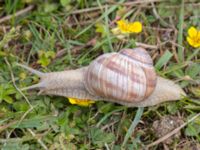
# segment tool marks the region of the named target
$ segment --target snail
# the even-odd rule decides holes
[[[87,99],[97,101],[103,100],[112,102],[131,107],[142,107],[151,106],[167,101],[177,100],[181,99],[181,97],[186,95],[179,85],[176,84],[172,81],[161,77],[157,75],[154,68],[152,59],[146,50],[140,47],[132,49],[123,49],[117,53],[115,52],[104,54],[100,56],[93,61],[88,66],[77,69],[58,72],[43,73],[24,65],[20,64],[19,65],[40,77],[40,81],[39,83],[23,89],[25,90],[39,88],[41,94],[55,95],[80,99]]]

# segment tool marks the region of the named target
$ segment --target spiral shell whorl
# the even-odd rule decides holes
[[[124,49],[117,53],[104,54],[99,57],[90,64],[88,70],[86,71],[84,83],[89,93],[93,95],[99,95],[106,98],[120,100],[118,101],[136,102],[141,101],[150,95],[153,91],[155,87],[156,83],[156,74],[153,67],[153,63],[151,58],[147,52],[142,48],[136,48],[134,49]]]

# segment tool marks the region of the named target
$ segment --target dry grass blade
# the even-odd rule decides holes
[[[33,107],[28,99],[23,93],[17,86],[15,82],[14,76],[11,66],[6,57],[4,59],[10,71],[11,77],[13,84],[16,89],[24,98],[29,105],[32,110],[33,108]]]
[[[36,138],[38,142],[43,148],[44,150],[48,150],[47,146],[45,145],[41,139],[37,139],[36,134],[30,129],[26,129],[31,133],[32,136]]]
[[[198,117],[200,116],[200,113],[199,113],[186,122],[179,127],[173,130],[172,131],[161,138],[146,146],[147,149],[160,143],[164,141],[170,137],[175,134],[183,128],[188,124],[193,121]]]
[[[0,18],[0,23],[2,23],[7,21],[14,17],[17,17],[26,13],[30,11],[34,8],[34,5],[31,5],[26,8],[19,11],[12,15],[9,15],[2,18]]]
[[[130,6],[134,6],[140,4],[148,3],[157,2],[162,2],[166,0],[140,0],[136,1],[120,3],[118,2],[119,3],[113,2],[107,2],[109,3],[108,5],[104,5],[100,7],[85,8],[85,9],[76,10],[70,13],[73,14],[78,14],[87,12],[96,11],[102,9],[106,9],[106,7],[111,7],[113,5],[117,5]]]

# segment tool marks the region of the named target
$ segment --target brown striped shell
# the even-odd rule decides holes
[[[141,48],[135,48],[133,49],[124,49],[117,53],[112,53],[101,55],[90,64],[88,69],[84,77],[84,83],[86,88],[90,94],[94,95],[98,95],[105,98],[119,100],[129,102],[138,102],[143,100],[149,96],[153,91],[156,85],[156,74],[153,66],[153,62],[150,56],[145,49]]]

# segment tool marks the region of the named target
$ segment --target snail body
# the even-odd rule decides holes
[[[156,75],[153,65],[153,62],[149,54],[142,48],[136,48],[134,49],[124,49],[117,53],[112,53],[104,54],[100,56],[92,62],[89,66],[74,70],[70,70],[58,72],[42,73],[38,71],[23,65],[19,65],[31,72],[36,74],[42,79],[39,83],[26,88],[24,89],[30,89],[39,88],[41,93],[51,95],[55,95],[75,98],[80,99],[87,99],[96,101],[103,100],[113,102],[132,107],[142,107],[155,105],[165,101],[176,100],[180,99],[182,95],[185,95],[184,91],[176,84],[173,81],[165,79]]]

